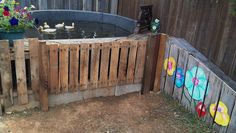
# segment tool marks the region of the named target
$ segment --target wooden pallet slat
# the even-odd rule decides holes
[[[110,43],[103,43],[101,46],[101,58],[100,73],[100,86],[103,87],[107,86],[108,84],[108,78],[109,70],[108,72],[109,68],[109,64],[110,48]]]
[[[128,60],[127,76],[127,83],[129,84],[131,84],[135,81],[134,80],[135,64],[137,51],[137,47],[138,41],[130,41],[130,48]]]
[[[134,83],[141,83],[143,79],[144,70],[145,62],[146,49],[147,41],[141,40],[140,40],[138,44],[137,53],[136,61],[135,72],[135,76]]]
[[[29,45],[30,57],[30,61],[31,77],[31,87],[34,92],[35,96],[35,97],[38,101],[39,95],[39,89],[40,85],[39,76],[39,44],[38,39],[29,39]]]
[[[91,63],[90,74],[90,78],[91,88],[96,88],[98,84],[98,80],[99,66],[100,49],[100,43],[96,43],[94,44],[90,44],[92,45],[91,48],[92,46],[91,55]]]
[[[122,43],[121,41],[120,50],[120,55],[119,64],[118,77],[119,83],[117,84],[121,85],[126,83],[127,70],[127,66],[128,62],[127,63],[128,59],[128,50],[129,42],[127,41],[123,41]]]
[[[80,51],[80,89],[87,89],[88,85],[88,76],[89,72],[88,74],[89,66],[89,49],[90,45],[88,44],[81,44]]]
[[[112,43],[111,52],[111,57],[110,66],[110,70],[109,75],[110,73],[109,82],[109,86],[113,86],[117,85],[117,79],[118,65],[119,51],[119,47],[120,43],[118,42],[114,42]]]
[[[9,45],[8,41],[4,40],[0,40],[0,67],[1,79],[3,95],[7,96],[6,97],[6,100],[5,107],[8,107],[13,104],[13,99],[12,90],[13,92],[12,77],[11,65],[10,54]]]
[[[52,45],[48,45],[49,51],[49,83],[50,93],[55,94],[56,92],[56,94],[60,93],[59,82],[59,74],[58,69],[59,71],[58,67],[59,63],[58,56],[58,44],[50,44]]]
[[[67,45],[60,45],[59,48],[59,87],[62,92],[68,92],[68,82],[69,74],[68,76],[69,66],[68,58],[69,50],[68,52],[69,48]]]
[[[80,45],[71,45],[69,46],[70,50],[70,62],[69,77],[69,91],[77,91],[79,79],[78,80],[79,75],[78,77],[79,69],[79,49]]]
[[[18,41],[14,41],[14,45],[15,59],[16,74],[17,80],[17,86],[18,102],[20,104],[27,104],[28,102],[27,83],[26,85],[26,72],[25,63],[24,46],[24,40],[16,40]]]

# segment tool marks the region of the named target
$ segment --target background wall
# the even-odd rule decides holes
[[[224,72],[236,80],[236,17],[230,16],[230,11],[231,3],[228,2],[231,0],[21,0],[22,5],[32,4],[36,5],[37,9],[43,10],[44,9],[64,9],[83,10],[87,10],[105,12],[117,14],[129,17],[137,20],[141,4],[142,5],[153,4],[153,14],[154,18],[158,18],[161,20],[162,28],[161,27],[162,32],[166,33],[173,36],[185,38],[188,41],[196,48],[206,56],[213,62],[219,66]]]

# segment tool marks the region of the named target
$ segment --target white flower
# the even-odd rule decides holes
[[[32,7],[30,8],[35,9],[35,6],[33,5],[30,6]]]
[[[27,10],[28,7],[24,7],[24,10]]]
[[[158,28],[156,26],[152,26],[152,29],[155,30]]]
[[[157,19],[155,19],[155,23],[158,23],[160,21]]]

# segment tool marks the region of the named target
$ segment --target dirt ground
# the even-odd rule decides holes
[[[91,133],[137,133],[169,133],[208,132],[212,132],[200,121],[195,119],[193,115],[188,114],[184,109],[171,99],[168,99],[164,94],[158,94],[140,95],[136,93],[117,97],[97,98],[55,107],[51,108],[49,112],[42,112],[37,109],[29,110],[22,112],[14,113],[10,115],[6,115],[0,118],[0,133]]]

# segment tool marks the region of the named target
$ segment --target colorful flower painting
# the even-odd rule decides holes
[[[175,79],[175,85],[179,88],[181,88],[183,86],[184,82],[184,73],[183,69],[178,67],[174,73],[172,78],[173,78],[174,81]]]
[[[204,102],[199,102],[196,107],[196,110],[198,114],[198,117],[204,117],[205,116],[207,112],[206,107],[203,103]]]
[[[165,59],[164,65],[164,69],[167,70],[167,74],[170,76],[172,76],[174,72],[176,69],[176,62],[174,58],[172,57],[168,57],[170,58]]]
[[[209,84],[207,88],[206,86],[207,84],[207,80],[204,72],[202,68],[198,67],[193,67],[192,69],[187,71],[186,74],[185,81],[185,85],[189,93],[192,98],[198,101],[203,100],[205,94],[205,90],[207,95],[208,94],[209,88]]]
[[[223,126],[227,126],[229,124],[230,118],[228,114],[228,109],[226,105],[221,101],[219,101],[218,107],[215,106],[217,106],[216,102],[215,104],[211,104],[210,109],[210,113],[213,118],[215,117],[215,122],[220,125]],[[215,113],[216,111],[216,115]]]

